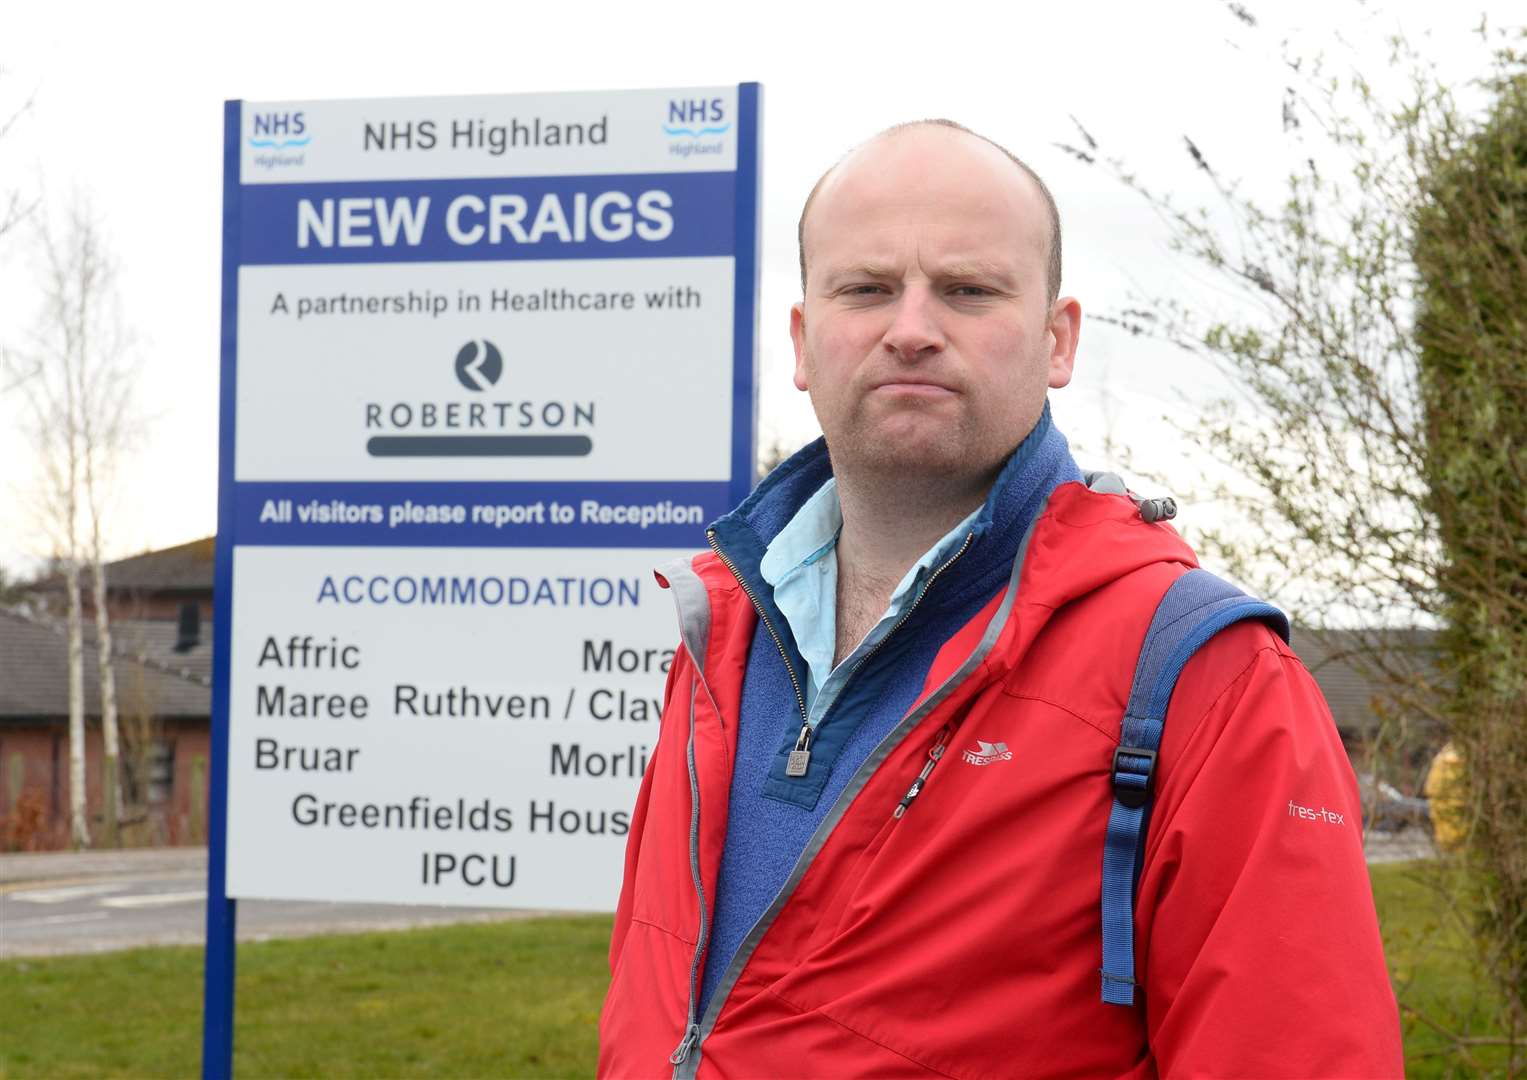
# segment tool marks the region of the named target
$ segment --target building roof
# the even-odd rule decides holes
[[[210,634],[186,655],[173,653],[176,625],[169,621],[151,625],[143,621],[113,623],[115,659],[112,664],[118,692],[119,712],[144,712],[159,716],[205,717],[210,715]],[[68,716],[68,639],[63,624],[0,608],[0,720]],[[86,716],[100,715],[99,668],[93,623],[86,622],[83,667]]]
[[[214,536],[121,559],[105,565],[108,592],[119,597],[123,594],[185,593],[211,595],[214,583]],[[25,587],[25,592],[42,597],[52,597],[51,603],[58,604],[57,595],[66,592],[64,575],[56,569]],[[92,580],[88,563],[82,563],[80,585],[85,602],[90,603]]]
[[[1292,630],[1292,647],[1319,684],[1339,729],[1346,734],[1369,734],[1381,719],[1374,706],[1383,704],[1388,694],[1384,677],[1372,668],[1375,657],[1389,669],[1423,679],[1434,678],[1435,631],[1416,629],[1321,630],[1296,626]]]
[[[176,652],[175,647],[179,637],[178,621],[173,619],[114,619],[111,623],[113,650],[117,655],[146,663],[158,669],[209,687],[212,675],[212,626],[210,620],[201,622],[199,643],[184,652]]]
[[[215,537],[208,537],[176,546],[143,553],[107,564],[106,579],[109,588],[114,590],[169,591],[210,591],[213,587]]]

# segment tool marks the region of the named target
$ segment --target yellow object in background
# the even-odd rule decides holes
[[[1424,782],[1423,793],[1429,801],[1435,843],[1442,850],[1453,851],[1460,847],[1464,838],[1466,827],[1461,799],[1457,793],[1462,781],[1463,759],[1453,742],[1448,741],[1433,759]]]

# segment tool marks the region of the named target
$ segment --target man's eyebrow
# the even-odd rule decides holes
[[[833,280],[856,277],[884,278],[896,276],[900,272],[887,263],[865,262],[841,267],[830,267],[825,276]]]
[[[994,281],[1010,288],[1016,288],[1017,280],[1010,268],[998,263],[985,260],[962,260],[943,264],[937,268],[935,276],[941,279],[978,279]]]
[[[981,259],[961,259],[937,266],[933,276],[939,281],[970,280],[988,282],[1010,291],[1018,291],[1018,279],[1012,269],[999,262]],[[876,280],[898,278],[903,272],[899,266],[888,262],[865,261],[838,267],[829,267],[822,277],[825,286],[832,287],[846,280],[867,279]]]

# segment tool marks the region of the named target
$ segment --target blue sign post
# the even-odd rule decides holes
[[[648,570],[663,557],[704,547],[703,527],[750,490],[755,456],[759,86],[430,99],[226,104],[222,380],[203,1076],[232,1073],[236,898],[262,898],[611,910],[632,801],[655,736],[661,680],[673,653],[670,616]]]

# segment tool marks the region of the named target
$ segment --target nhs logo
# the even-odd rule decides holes
[[[732,125],[726,118],[725,101],[720,98],[669,100],[664,131],[669,137],[685,137],[697,139],[725,134]]]
[[[249,115],[247,142],[252,152],[247,160],[254,167],[267,170],[304,166],[306,156],[306,149],[312,138],[303,111],[256,112]]]
[[[727,101],[722,98],[695,98],[691,99],[670,99],[667,104],[667,115],[663,130],[668,139],[668,149],[671,154],[687,159],[695,156],[722,155],[725,143],[723,137],[733,125],[727,116]]]
[[[311,140],[302,111],[287,112],[255,113],[252,118],[252,133],[248,140],[252,147],[269,150],[281,150],[306,146]]]

